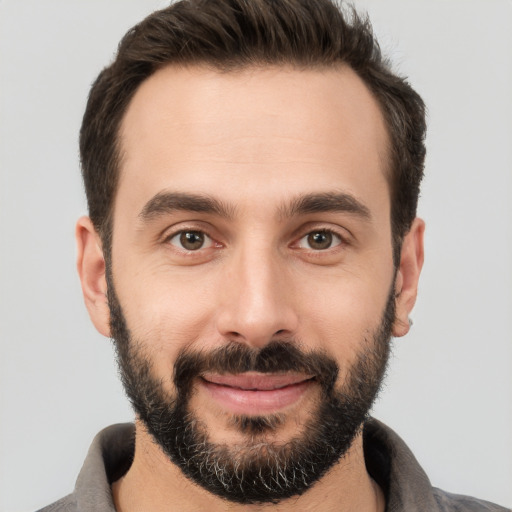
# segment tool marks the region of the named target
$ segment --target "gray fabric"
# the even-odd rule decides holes
[[[367,421],[364,432],[365,461],[369,472],[384,490],[387,502],[386,512],[512,512],[507,509],[491,503],[466,496],[454,495],[432,487],[428,478],[411,452],[399,436],[386,426],[375,419]],[[90,448],[73,493],[42,509],[38,512],[115,512],[110,485],[128,470],[134,453],[134,426],[130,424],[118,424],[105,429],[96,436]]]

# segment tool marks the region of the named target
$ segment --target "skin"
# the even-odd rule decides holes
[[[414,305],[423,258],[423,222],[417,218],[405,238],[396,277],[392,259],[388,170],[388,136],[379,106],[364,84],[349,67],[322,70],[300,70],[289,68],[257,68],[222,74],[204,67],[165,67],[143,82],[129,106],[120,130],[123,156],[113,219],[112,266],[116,291],[133,337],[144,342],[144,349],[153,362],[153,370],[172,394],[172,364],[183,348],[211,350],[230,340],[260,348],[272,340],[300,341],[304,349],[324,350],[340,364],[339,385],[344,382],[346,371],[380,322],[389,291],[394,287],[397,297],[393,336],[402,336],[409,330],[408,315]],[[188,481],[152,441],[140,421],[136,422],[136,456],[129,472],[112,486],[117,509],[125,512],[133,510],[233,510],[384,510],[383,494],[366,472],[360,434],[344,458],[304,495],[274,505],[242,506],[225,502]],[[77,223],[78,265],[86,305],[97,329],[107,337],[110,333],[103,254],[100,239],[86,216]],[[230,407],[211,395],[204,383],[196,382],[190,405],[196,415],[207,424],[212,442],[244,443],[247,439],[229,423]],[[314,407],[318,391],[316,384],[306,385],[294,401],[273,408],[284,415],[285,422],[265,440],[284,443],[301,428]],[[169,193],[192,194],[215,199],[227,209],[223,214],[166,208],[149,216],[142,213],[156,195]],[[290,206],[294,200],[312,194],[347,194],[365,208],[366,215],[352,211],[296,212]],[[186,251],[179,244],[180,229],[207,233],[206,244],[198,250]],[[333,244],[323,251],[308,244],[308,233],[333,231]]]

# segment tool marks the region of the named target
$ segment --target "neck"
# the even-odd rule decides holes
[[[284,512],[294,510],[300,510],[306,512],[320,511],[367,512],[384,512],[385,502],[382,491],[369,475],[365,466],[361,433],[357,436],[345,456],[305,493],[297,497],[293,497],[276,504],[243,505],[232,503],[211,494],[188,479],[175,464],[170,461],[140,423],[137,422],[134,460],[130,469],[123,477],[112,485],[113,496],[117,512],[131,512],[139,510],[150,510],[154,512],[173,511],[187,512],[201,510],[212,512],[248,512],[267,511]]]

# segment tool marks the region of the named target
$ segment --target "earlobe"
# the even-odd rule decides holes
[[[106,337],[110,337],[110,316],[107,297],[107,285],[105,273],[105,262],[103,254],[101,239],[94,227],[89,217],[83,217],[78,220],[75,233],[77,246],[77,268],[80,279],[85,304],[88,310],[91,319],[97,330]]]
[[[396,307],[394,324],[393,325],[393,336],[398,337],[404,336],[410,329],[409,315],[413,308],[416,300],[419,278],[423,264],[424,258],[424,245],[423,241],[424,237],[425,224],[422,219],[416,218],[412,224],[411,228],[404,238],[402,245],[400,263],[395,281],[395,303]]]

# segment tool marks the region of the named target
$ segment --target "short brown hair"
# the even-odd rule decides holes
[[[384,60],[368,19],[357,14],[354,8],[336,4],[334,0],[182,0],[152,14],[130,30],[120,42],[115,60],[101,72],[91,88],[80,134],[80,147],[82,170],[91,220],[102,237],[106,250],[110,250],[111,218],[118,179],[120,156],[119,128],[128,105],[139,85],[159,69],[168,64],[188,65],[205,64],[222,71],[265,65],[290,65],[302,68],[316,68],[346,63],[357,73],[377,99],[385,118],[391,142],[390,161],[391,218],[395,264],[399,261],[401,242],[415,217],[425,155],[425,107],[421,98],[404,79],[391,72],[388,62]]]

